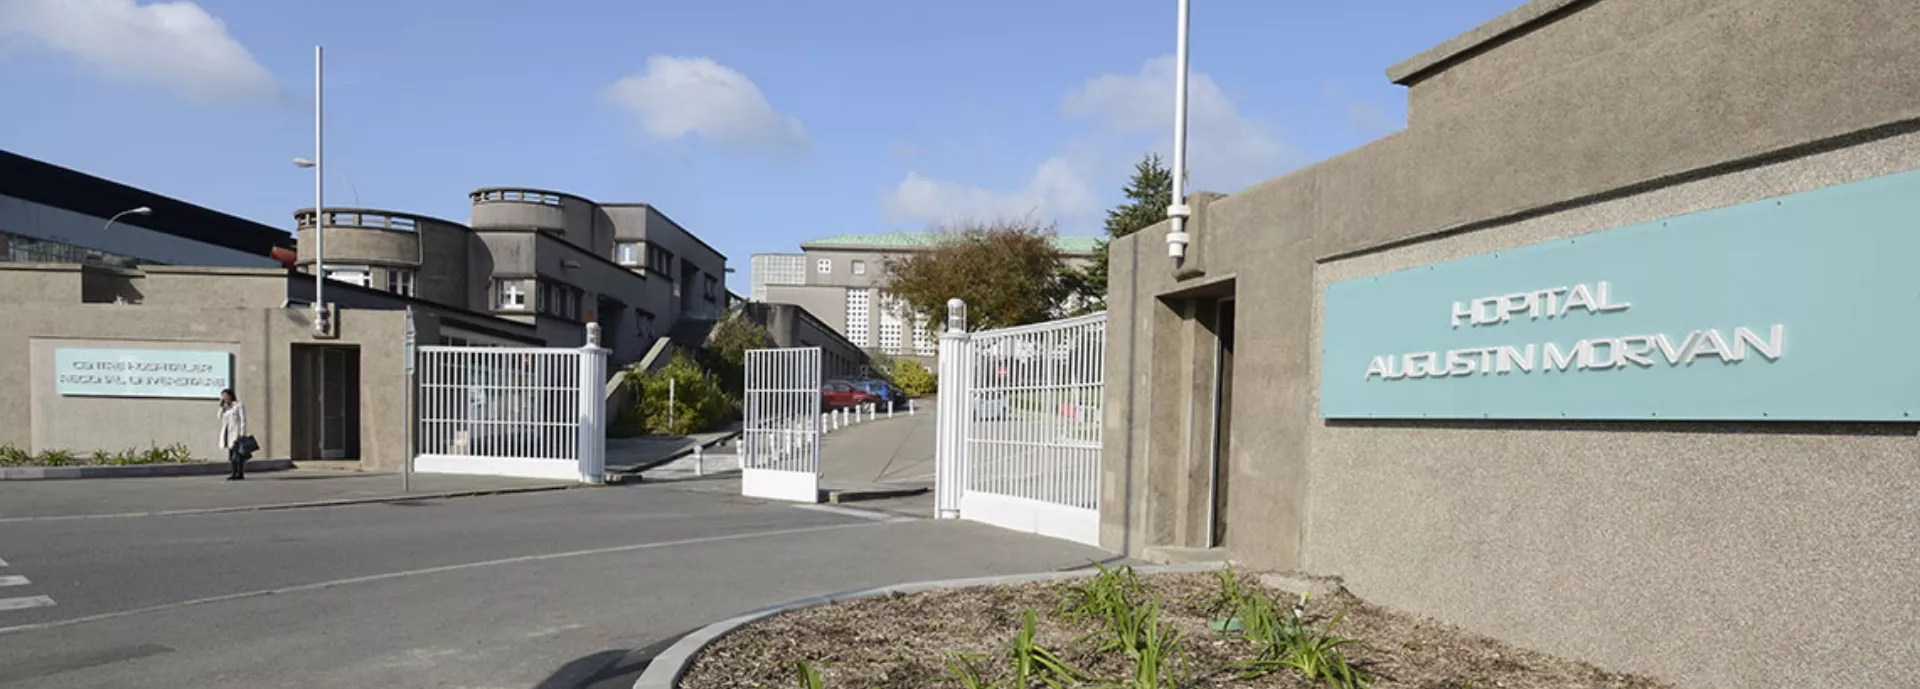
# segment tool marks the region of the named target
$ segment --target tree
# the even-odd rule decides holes
[[[1049,320],[1065,300],[1062,257],[1053,244],[1054,228],[1022,221],[967,225],[946,230],[947,237],[932,249],[889,261],[885,291],[915,312],[926,314],[932,326],[943,324],[947,316],[947,300],[957,297],[966,301],[969,328],[979,329],[1007,327]]]
[[[774,348],[775,344],[769,332],[765,327],[750,319],[741,311],[735,311],[724,318],[713,327],[705,347],[711,359],[722,389],[737,398],[744,394],[746,351],[754,349]]]
[[[1080,298],[1080,313],[1104,310],[1108,284],[1108,241],[1130,235],[1166,219],[1166,210],[1172,201],[1172,172],[1161,164],[1158,154],[1149,153],[1137,164],[1133,175],[1123,192],[1128,201],[1108,211],[1104,229],[1110,240],[1100,243],[1088,267],[1073,272],[1064,278],[1072,292]]]

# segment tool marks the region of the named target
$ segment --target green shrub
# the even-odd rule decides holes
[[[698,364],[693,357],[682,353],[677,355],[664,367],[654,372],[628,371],[629,384],[638,384],[634,397],[637,409],[626,412],[625,423],[637,423],[642,431],[652,434],[684,436],[713,429],[738,416],[738,402],[724,392],[709,371]]]
[[[36,463],[41,466],[52,467],[70,466],[77,463],[77,458],[73,452],[59,449],[42,450],[36,458]]]
[[[114,452],[99,449],[83,455],[70,450],[53,448],[43,450],[37,454],[9,445],[0,445],[0,467],[120,466],[169,463],[187,463],[195,461],[186,445],[176,443],[166,446],[152,445],[145,450],[131,449]]]
[[[916,361],[909,359],[903,359],[894,364],[892,382],[910,397],[924,397],[934,394],[937,390],[937,379],[934,373]]]
[[[33,455],[27,451],[10,445],[0,445],[0,467],[28,466],[33,463]]]

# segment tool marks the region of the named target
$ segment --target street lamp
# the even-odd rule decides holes
[[[336,170],[334,174],[341,177],[342,181],[348,185],[353,196],[356,207],[361,207],[360,197],[358,196],[357,187],[343,174]],[[304,169],[310,169],[315,168],[319,165],[314,161],[303,157],[295,157],[292,162],[296,167]]]
[[[315,45],[315,127],[314,190],[315,194],[314,213],[314,300],[313,304],[314,314],[313,327],[317,335],[323,335],[329,331],[324,296],[324,283],[326,276],[324,265],[324,163],[323,130],[323,46]]]
[[[144,206],[134,208],[122,211],[109,218],[103,226],[103,231],[111,227],[114,222],[127,215],[151,215],[153,211],[150,207]]]
[[[1167,213],[1171,221],[1171,229],[1166,239],[1169,255],[1177,265],[1184,259],[1189,241],[1185,223],[1192,211],[1186,203],[1188,86],[1189,42],[1189,0],[1178,0],[1175,90],[1175,104],[1172,181],[1172,197]]]

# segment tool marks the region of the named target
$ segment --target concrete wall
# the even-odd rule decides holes
[[[0,306],[0,390],[13,391],[0,396],[0,443],[35,449],[122,450],[176,442],[188,444],[198,458],[225,459],[216,446],[215,404],[208,401],[61,397],[54,393],[51,377],[52,348],[59,346],[102,346],[161,349],[212,349],[234,354],[234,389],[249,408],[249,429],[262,443],[264,456],[309,459],[296,444],[297,429],[312,416],[295,412],[293,355],[298,345],[348,346],[358,350],[361,390],[358,422],[363,467],[389,470],[400,466],[404,415],[402,335],[404,314],[397,311],[345,311],[338,320],[339,338],[319,341],[312,336],[310,312],[301,307],[214,306],[181,297],[174,305],[88,304],[69,301],[10,302]],[[70,265],[66,271],[0,270],[0,288],[11,294],[34,283],[69,283],[77,295],[81,273]],[[233,294],[287,290],[283,271],[256,276],[228,275],[220,291]],[[437,338],[438,320],[432,313],[417,314],[417,327],[423,339]]]
[[[1914,472],[1917,427],[1909,424],[1325,423],[1317,417],[1319,295],[1328,283],[1900,171],[1920,166],[1920,104],[1908,75],[1920,73],[1920,5],[1902,0],[1814,3],[1791,0],[1604,0],[1580,3],[1541,0],[1438,52],[1395,69],[1412,87],[1409,129],[1343,155],[1228,196],[1196,195],[1189,263],[1176,270],[1164,253],[1165,223],[1113,244],[1102,540],[1136,555],[1148,547],[1205,545],[1213,335],[1206,304],[1217,296],[1237,296],[1238,335],[1228,480],[1226,553],[1255,565],[1343,575],[1360,595],[1543,650],[1666,677],[1688,687],[1908,686],[1920,649],[1920,476]]]
[[[767,303],[794,304],[804,309],[827,326],[844,333],[846,328],[846,289],[842,287],[824,286],[795,286],[769,285]]]
[[[744,306],[750,318],[766,327],[776,346],[784,348],[820,347],[823,355],[823,373],[829,377],[854,375],[870,360],[865,351],[854,345],[832,327],[818,319],[801,306],[789,303],[758,303]]]

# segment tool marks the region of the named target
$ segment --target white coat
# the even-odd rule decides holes
[[[219,446],[224,450],[230,450],[241,437],[247,434],[245,409],[242,403],[236,400],[230,405],[224,406],[220,409],[219,416],[220,421]]]

